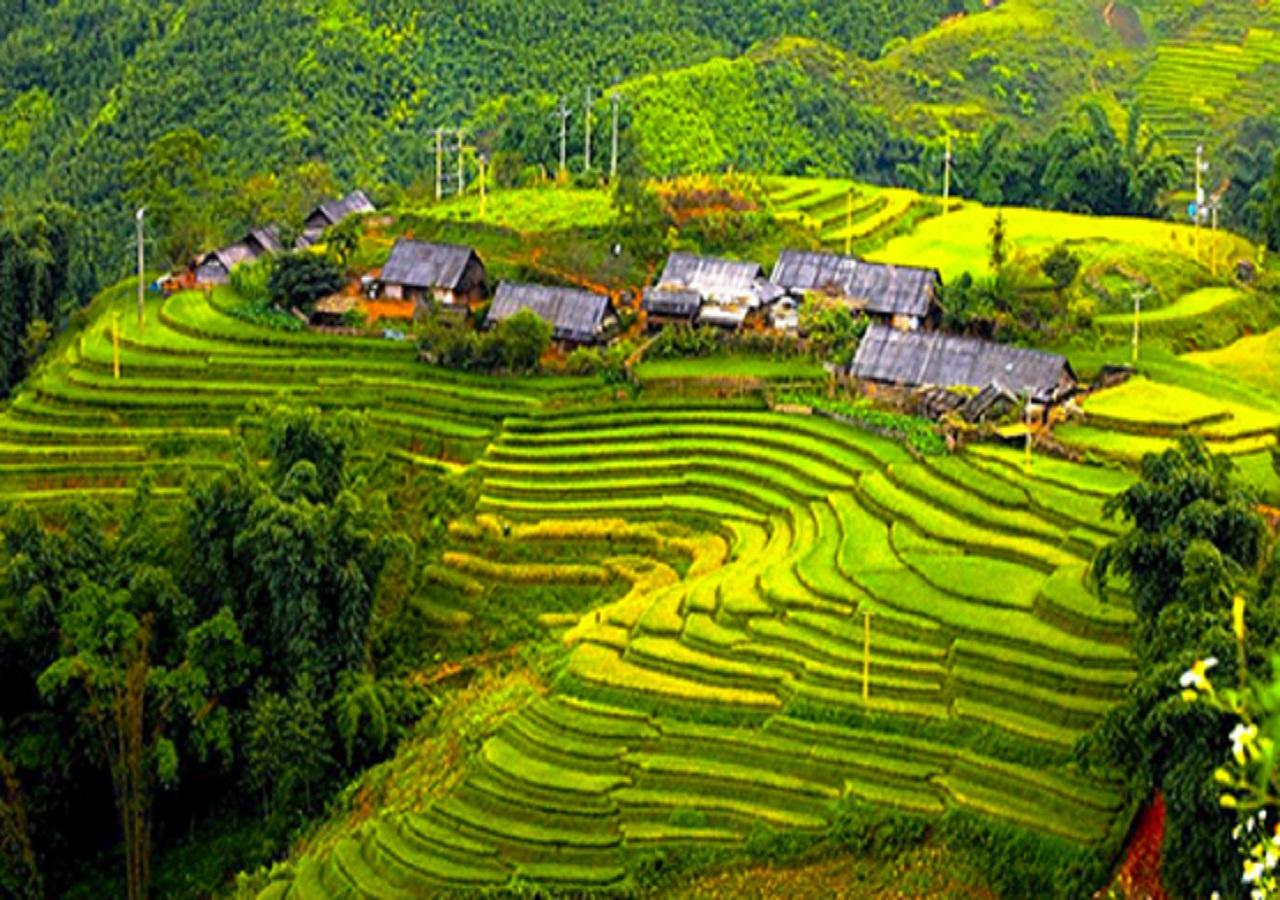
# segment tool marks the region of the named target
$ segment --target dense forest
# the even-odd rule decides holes
[[[740,52],[761,39],[797,31],[871,57],[892,37],[921,32],[960,7],[954,0],[846,4],[792,0],[779,4],[699,4],[696,9],[671,2],[602,7],[589,3],[524,3],[516,16],[507,3],[357,3],[304,0],[263,5],[224,0],[153,3],[76,0],[70,3],[9,3],[0,23],[0,198],[61,198],[84,212],[90,240],[104,251],[115,249],[128,229],[122,208],[127,163],[160,134],[187,126],[216,141],[215,172],[245,178],[323,156],[342,183],[407,183],[431,169],[432,129],[463,123],[486,102],[523,92],[577,97],[588,83],[601,88],[629,77]],[[105,251],[100,266],[115,273],[122,266]],[[577,143],[583,124],[579,115],[572,122]]]
[[[428,477],[406,484],[361,450],[364,423],[357,417],[320,417],[314,409],[262,409],[271,425],[245,445],[238,468],[191,486],[178,510],[156,502],[147,483],[117,520],[96,503],[75,503],[54,521],[20,507],[0,514],[0,673],[7,688],[0,703],[0,895],[16,897],[59,896],[93,871],[93,853],[122,843],[130,897],[146,895],[152,845],[167,846],[229,820],[259,823],[237,833],[238,845],[193,863],[220,881],[219,866],[264,860],[296,826],[321,809],[336,786],[388,753],[425,710],[429,694],[408,688],[402,674],[435,648],[428,627],[408,602],[418,587],[421,553],[430,552],[445,520],[469,508],[466,482]],[[80,887],[99,897],[116,893],[112,882]],[[176,888],[157,884],[157,896]]]

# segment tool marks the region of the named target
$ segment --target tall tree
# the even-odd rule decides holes
[[[1128,519],[1132,528],[1100,553],[1093,568],[1104,585],[1111,572],[1127,577],[1138,621],[1133,643],[1138,656],[1138,678],[1123,700],[1077,748],[1081,761],[1121,766],[1139,793],[1162,790],[1168,811],[1161,871],[1166,884],[1179,896],[1233,895],[1240,869],[1231,837],[1232,817],[1221,809],[1212,776],[1228,748],[1230,724],[1223,712],[1203,704],[1187,703],[1179,691],[1179,676],[1198,660],[1217,659],[1221,677],[1232,684],[1241,672],[1232,622],[1234,597],[1248,595],[1248,664],[1261,663],[1280,638],[1280,597],[1274,589],[1277,572],[1273,561],[1261,580],[1258,576],[1269,551],[1269,534],[1250,491],[1236,479],[1230,459],[1209,453],[1201,440],[1187,438],[1178,448],[1143,458],[1140,481],[1108,503],[1108,508]]]

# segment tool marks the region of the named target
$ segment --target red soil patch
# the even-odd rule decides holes
[[[1162,794],[1157,793],[1150,804],[1143,810],[1131,837],[1124,861],[1115,880],[1125,896],[1137,900],[1167,900],[1168,896],[1163,887],[1160,876],[1160,856],[1165,824],[1165,804]]]

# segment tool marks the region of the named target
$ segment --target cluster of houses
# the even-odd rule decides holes
[[[956,411],[973,421],[1015,404],[1055,405],[1075,393],[1078,382],[1067,360],[1059,355],[940,332],[942,278],[936,269],[881,263],[827,252],[783,251],[768,276],[760,264],[681,252],[671,253],[657,283],[645,289],[640,302],[648,328],[706,325],[724,329],[764,326],[791,333],[799,329],[799,307],[806,297],[818,294],[867,318],[870,324],[852,363],[839,374],[862,383],[918,392],[923,389],[931,413]],[[365,299],[396,303],[406,317],[420,318],[429,313],[461,319],[491,298],[485,326],[492,326],[528,308],[553,326],[553,339],[568,346],[604,343],[615,333],[618,319],[606,295],[569,287],[503,282],[490,294],[487,274],[480,256],[470,247],[400,238],[380,272],[363,280]],[[255,229],[239,241],[198,259],[195,271],[199,282],[226,282],[233,266],[283,249],[277,227]],[[296,246],[305,247],[317,241],[326,229],[349,217],[375,210],[361,190],[343,197],[320,204],[307,219]],[[332,325],[363,300],[345,295],[318,303],[312,321]]]
[[[227,282],[234,267],[284,250],[280,229],[276,224],[252,229],[241,239],[227,246],[209,252],[195,260],[193,267],[196,282],[204,284],[222,284]],[[326,230],[351,216],[375,212],[375,208],[363,191],[355,190],[345,196],[323,201],[305,219],[302,231],[293,245],[300,250],[316,242]]]

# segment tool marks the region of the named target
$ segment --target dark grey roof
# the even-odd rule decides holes
[[[659,287],[695,290],[707,299],[729,299],[756,295],[757,281],[763,278],[763,271],[759,264],[697,255],[685,252],[673,252],[669,257],[659,283]]]
[[[608,297],[588,291],[571,288],[504,282],[498,286],[485,324],[495,324],[509,318],[522,309],[529,309],[553,326],[555,339],[590,343],[600,338],[606,316],[611,311]]]
[[[691,317],[697,313],[701,303],[701,297],[695,290],[665,289],[657,287],[650,287],[645,289],[642,302],[642,309],[652,314],[683,317]]]
[[[309,218],[310,220],[318,216],[328,221],[330,225],[337,224],[349,216],[376,211],[374,206],[362,190],[357,189],[341,198],[326,200],[319,205]]]
[[[844,296],[859,261],[854,258],[830,253],[787,250],[782,252],[771,274],[771,282],[788,291],[798,292],[811,291],[831,291]]]
[[[1026,394],[1036,400],[1056,399],[1064,380],[1074,382],[1075,377],[1067,360],[1061,355],[982,340],[933,332],[903,331],[884,325],[872,325],[863,337],[850,370],[858,378],[915,387],[928,385],[948,387],[965,386],[981,389],[992,383],[1018,395]]]
[[[265,227],[252,229],[242,243],[251,243],[255,242],[265,251],[271,253],[279,252],[283,249],[278,226],[270,225]],[[255,253],[255,257],[261,254]]]
[[[927,316],[936,299],[937,285],[941,282],[938,270],[869,262],[859,259],[846,289],[846,296],[852,300],[865,302],[867,311],[883,315],[904,315],[922,318]]]
[[[471,248],[459,245],[423,242],[401,238],[396,242],[387,261],[382,268],[381,282],[419,288],[442,288],[451,290],[457,288],[474,253]]]

